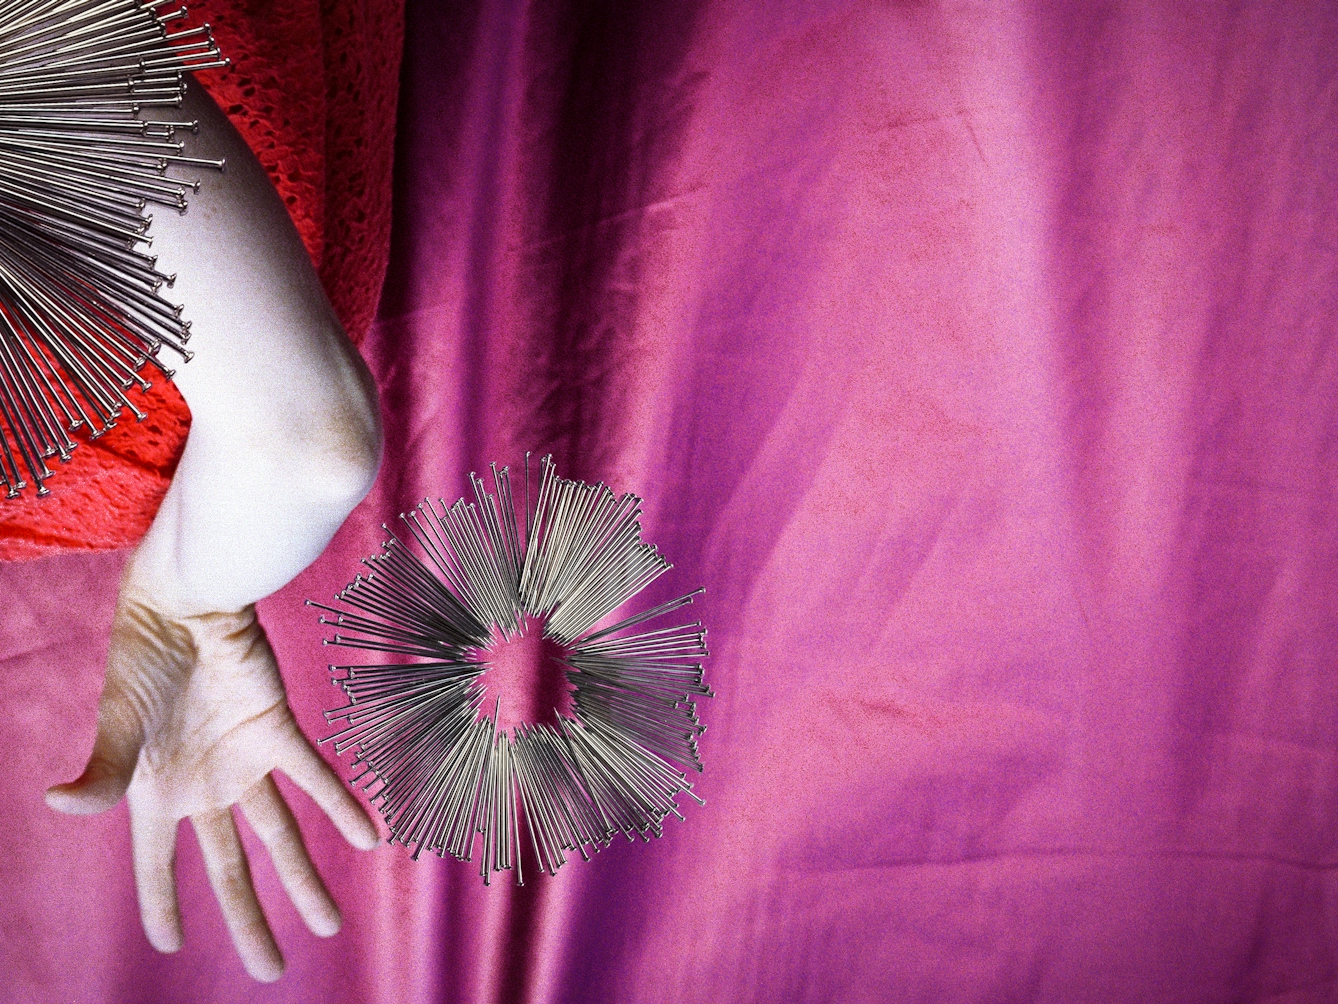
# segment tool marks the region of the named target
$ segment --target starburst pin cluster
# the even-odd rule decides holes
[[[226,66],[207,26],[179,29],[186,9],[157,13],[166,3],[131,0],[15,0],[0,4],[0,420],[0,482],[11,499],[32,480],[42,496],[50,457],[68,460],[76,444],[70,434],[82,426],[97,438],[126,410],[144,419],[125,391],[151,386],[140,373],[146,362],[172,376],[156,357],[163,346],[188,360],[189,323],[158,292],[174,278],[157,270],[155,257],[147,253],[150,202],[184,212],[187,192],[199,184],[167,176],[170,167],[223,168],[223,162],[187,158],[179,133],[197,131],[198,123],[140,120],[146,107],[180,107],[185,90],[184,71]]]
[[[470,861],[478,844],[481,876],[512,868],[521,883],[526,850],[541,870],[553,875],[572,851],[586,857],[618,835],[658,836],[680,793],[696,798],[684,770],[701,771],[695,699],[712,695],[703,683],[704,629],[699,621],[658,628],[641,627],[691,603],[700,590],[597,629],[601,622],[671,567],[653,546],[641,542],[640,498],[557,476],[550,457],[541,461],[536,498],[531,507],[527,453],[521,527],[507,469],[492,465],[493,490],[471,473],[474,502],[425,502],[401,517],[409,543],[392,532],[381,553],[364,561],[368,569],[338,595],[319,620],[338,629],[325,643],[399,656],[398,661],[329,667],[350,702],[326,717],[347,727],[327,739],[340,754],[354,750],[354,784],[364,789],[389,823],[393,842]],[[504,705],[522,697],[489,691],[487,674],[497,651],[537,631],[563,667],[570,690],[568,711],[503,728]]]

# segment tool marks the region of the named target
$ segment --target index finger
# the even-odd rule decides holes
[[[277,759],[276,766],[313,799],[327,815],[349,843],[358,849],[369,850],[374,848],[381,842],[377,826],[364,806],[359,802],[305,737],[299,733]]]
[[[133,867],[142,923],[150,944],[159,952],[172,953],[181,949],[183,939],[174,876],[175,843],[178,821],[161,815],[132,798],[130,804]]]

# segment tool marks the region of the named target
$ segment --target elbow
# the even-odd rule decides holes
[[[375,387],[366,371],[357,391],[339,395],[316,413],[307,417],[300,439],[304,447],[296,486],[312,507],[328,510],[341,522],[369,493],[376,479],[383,452],[383,433]]]
[[[371,491],[381,464],[381,454],[384,444],[379,409],[374,391],[371,399],[361,400],[333,415],[324,429],[314,438],[304,465],[306,485],[317,501],[347,516]]]
[[[183,465],[213,482],[227,481],[231,493],[258,493],[281,502],[294,519],[308,520],[311,533],[331,533],[371,490],[379,468],[383,443],[377,387],[363,360],[331,317],[328,324],[282,326],[287,356],[254,352],[217,353],[195,359],[185,395],[193,417]]]
[[[351,512],[370,492],[378,475],[383,454],[384,443],[379,419],[376,419],[371,434],[361,441],[352,454],[341,462],[341,468],[333,491]]]
[[[376,479],[382,456],[382,440],[378,421],[373,434],[358,436],[352,441],[341,441],[317,455],[317,469],[311,472],[310,487],[328,507],[347,515],[368,495]]]

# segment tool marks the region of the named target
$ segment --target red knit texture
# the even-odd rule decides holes
[[[206,71],[198,77],[254,151],[275,184],[306,245],[336,311],[356,345],[364,338],[375,313],[389,253],[394,130],[403,26],[403,0],[299,0],[273,5],[267,0],[198,0],[190,4],[193,23],[209,22],[221,49],[234,63],[229,71]],[[111,550],[134,545],[148,528],[171,481],[189,430],[190,412],[175,387],[148,371],[154,385],[139,404],[150,416],[138,424],[130,415],[96,442],[76,434],[79,445],[69,462],[55,467],[48,497],[38,499],[30,488],[17,499],[0,500],[0,560],[27,559],[58,552]]]

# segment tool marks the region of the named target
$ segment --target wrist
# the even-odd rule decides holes
[[[191,588],[181,575],[171,550],[159,546],[151,531],[132,552],[123,570],[119,585],[118,602],[140,604],[166,619],[182,622],[217,616],[237,619],[254,618],[254,603],[218,602],[219,597]]]

